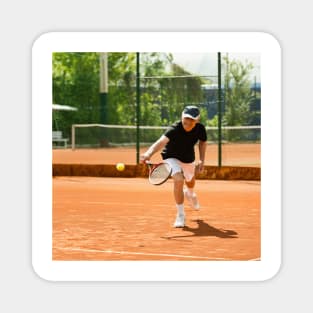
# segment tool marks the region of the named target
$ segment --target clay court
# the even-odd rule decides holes
[[[89,167],[84,167],[84,177],[57,175],[53,177],[53,260],[99,260],[104,261],[115,260],[200,261],[261,260],[261,236],[260,213],[261,203],[260,180],[230,180],[204,179],[198,180],[196,189],[201,206],[201,210],[192,210],[186,202],[186,226],[182,228],[173,228],[176,211],[172,193],[173,188],[171,179],[162,186],[152,186],[145,177],[107,177],[96,177],[88,176]],[[136,160],[135,149],[123,148],[110,148],[89,150],[53,149],[53,165],[69,166],[74,165],[84,166],[88,164],[92,167],[101,165],[111,165],[103,173],[115,171],[114,163],[125,162],[127,169],[135,166]],[[258,167],[260,163],[260,145],[247,144],[224,148],[224,154],[231,165],[253,166]],[[206,164],[217,164],[217,146],[208,146]],[[159,161],[158,156],[152,161]]]
[[[177,229],[172,227],[176,212],[172,196],[172,179],[161,186],[151,186],[145,178],[55,177],[53,181],[53,260],[167,260],[184,261],[200,260],[204,261],[213,260],[259,260],[261,255],[260,234],[260,182],[253,181],[198,181],[197,190],[201,206],[200,210],[194,210],[186,205],[186,227]]]

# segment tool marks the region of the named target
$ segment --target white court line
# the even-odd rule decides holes
[[[94,204],[111,205],[125,205],[125,202],[116,202],[100,201],[83,201],[79,203],[84,204]],[[130,205],[143,206],[147,204],[139,203],[127,203],[127,205]]]
[[[169,257],[175,257],[191,259],[196,259],[217,260],[227,260],[224,258],[213,258],[198,256],[179,255],[173,254],[163,254],[151,253],[135,252],[123,251],[103,250],[92,249],[72,248],[56,248],[59,250],[77,251],[82,252],[92,252],[103,253],[112,254],[131,255],[137,255],[150,256]]]
[[[119,205],[121,206],[125,205],[125,202],[116,202],[98,201],[82,201],[81,204],[95,204],[106,205]],[[150,206],[155,207],[167,207],[174,208],[174,205],[164,204],[149,204]],[[147,204],[140,202],[142,203],[127,203],[128,206],[147,206]],[[68,201],[67,203],[72,203],[72,201]],[[64,201],[63,203],[65,203]]]

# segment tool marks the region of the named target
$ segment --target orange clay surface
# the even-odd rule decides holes
[[[185,201],[186,223],[185,228],[173,228],[176,211],[172,194],[173,183],[171,179],[162,186],[151,186],[146,178],[54,177],[53,182],[53,260],[163,260],[172,261],[247,260],[256,261],[261,259],[260,190],[260,182],[254,181],[231,181],[201,180],[197,181],[196,190],[202,208],[197,211],[190,208]],[[127,162],[122,158],[118,160]]]
[[[84,164],[115,164],[121,162],[128,164],[136,164],[136,152],[135,148],[101,148],[97,149],[79,149],[75,150],[67,149],[53,149],[53,163],[57,164],[68,163],[75,164],[79,163]],[[245,166],[260,167],[261,161],[261,144],[224,144],[222,147],[222,165],[226,166]],[[206,154],[206,165],[211,165],[215,166],[218,165],[218,145],[208,144]],[[161,160],[159,152],[153,156],[152,161],[156,161]],[[196,156],[198,156],[198,149],[196,146]],[[146,149],[141,149],[142,154]]]

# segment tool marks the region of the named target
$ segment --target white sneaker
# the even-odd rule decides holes
[[[176,219],[173,226],[177,228],[181,228],[185,226],[185,215],[181,214],[177,214]]]
[[[194,192],[192,196],[191,197],[187,191],[187,189],[184,189],[184,195],[188,201],[190,205],[193,209],[199,210],[200,208],[199,202],[198,201],[197,196]]]

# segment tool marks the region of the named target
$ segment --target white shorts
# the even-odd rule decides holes
[[[186,181],[188,182],[192,180],[195,174],[195,162],[189,163],[184,163],[175,158],[169,158],[164,160],[164,162],[168,163],[171,166],[172,170],[172,176],[176,174],[177,173],[183,173],[183,175]]]

